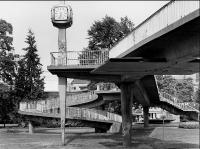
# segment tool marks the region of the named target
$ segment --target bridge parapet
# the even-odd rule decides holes
[[[31,101],[29,103],[25,102],[21,102],[20,104],[20,108],[24,109],[33,108],[42,110],[41,109],[41,108],[46,110],[55,109],[53,108],[58,108],[60,107],[60,103],[59,96],[57,97],[50,97],[45,100]],[[82,92],[74,94],[67,94],[67,98],[66,96],[68,103],[67,101],[66,106],[71,106],[85,103],[90,102],[97,99],[98,97],[98,96],[94,91],[91,91],[87,92]]]
[[[186,16],[197,10],[199,10],[200,6],[199,1],[175,1],[173,0],[161,8],[144,21],[140,24],[127,36],[122,40],[115,45],[109,52],[110,58],[115,58],[120,56],[125,56],[124,52],[128,51],[131,48],[142,41],[153,35],[172,24]],[[123,55],[120,54],[124,53],[123,54]]]
[[[122,117],[119,115],[105,111],[98,110],[92,109],[83,108],[71,107],[66,107],[66,118],[75,119],[87,120],[98,121],[117,122],[121,123],[122,121]],[[60,110],[57,108],[51,109],[47,109],[45,105],[45,104],[40,103],[38,107],[32,106],[28,106],[24,108],[21,108],[20,111],[25,112],[27,112],[37,114],[45,114],[56,115],[56,116],[60,115]],[[26,103],[29,104],[31,103]]]
[[[108,50],[87,50],[83,51],[75,51],[57,52],[51,52],[51,66],[63,66],[76,65],[80,66],[91,65],[100,65],[104,63],[109,58],[109,54]]]

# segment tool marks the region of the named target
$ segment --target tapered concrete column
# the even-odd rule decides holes
[[[61,131],[62,145],[65,145],[65,125],[66,109],[66,91],[67,79],[62,77],[59,77],[59,85],[58,83],[59,87],[59,91],[60,103],[60,108],[61,124]]]
[[[132,133],[131,135],[132,123],[132,95],[133,97],[132,91],[132,87],[131,83],[123,83],[120,85],[121,93],[121,104],[122,120],[122,128],[123,142],[123,146],[131,146],[131,137]]]
[[[146,106],[144,108],[143,106],[143,111],[144,123],[144,127],[148,127],[149,125],[149,108],[150,107]]]
[[[30,120],[28,124],[29,134],[33,134],[34,133],[34,129],[33,124]]]

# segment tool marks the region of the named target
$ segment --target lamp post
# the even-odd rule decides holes
[[[164,141],[164,121],[166,117],[164,113],[164,109],[162,112],[161,118],[163,121],[163,129],[162,138]]]
[[[51,17],[52,23],[54,27],[58,28],[58,53],[59,51],[58,60],[58,64],[61,65],[66,65],[67,63],[67,58],[66,60],[67,53],[66,55],[67,50],[66,37],[66,29],[70,27],[71,27],[73,21],[72,20],[72,10],[70,6],[65,4],[66,3],[61,3],[61,4],[54,6],[51,10]],[[65,145],[65,127],[66,109],[66,96],[67,82],[67,78],[63,77],[59,77],[58,80],[59,88],[60,106],[61,125],[61,129],[62,145]]]

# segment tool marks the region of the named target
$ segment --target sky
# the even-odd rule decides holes
[[[13,45],[15,49],[15,54],[24,54],[23,48],[27,46],[25,42],[24,42],[29,28],[34,32],[36,38],[36,42],[39,56],[42,64],[45,78],[45,91],[58,91],[58,81],[57,77],[48,72],[47,67],[50,63],[50,52],[58,52],[58,47],[57,45],[58,41],[58,29],[54,27],[51,22],[51,16],[50,12],[52,7],[60,3],[62,1],[0,1],[0,19],[3,19],[12,24],[13,28]],[[73,25],[67,29],[67,49],[71,51],[81,51],[85,46],[86,48],[88,43],[87,36],[87,31],[90,27],[96,20],[100,20],[107,15],[112,17],[119,21],[121,17],[127,16],[136,26],[143,21],[157,10],[167,3],[169,1],[66,1],[65,4],[72,6],[73,16]]]

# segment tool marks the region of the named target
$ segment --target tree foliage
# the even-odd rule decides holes
[[[194,89],[194,85],[192,81],[192,78],[188,78],[180,80],[178,80],[174,78],[170,75],[160,75],[156,76],[158,87],[161,90],[159,91],[165,92],[174,96],[178,97],[181,100],[178,102],[191,102],[193,98]]]
[[[19,61],[18,75],[16,81],[16,90],[18,97],[22,99],[23,100],[38,100],[41,98],[42,98],[44,91],[44,77],[41,77],[42,73],[42,64],[40,63],[40,59],[38,54],[37,53],[37,48],[34,34],[30,29],[26,38],[25,44],[26,42],[28,46],[26,48],[22,49],[26,52],[23,58],[20,60]]]
[[[195,91],[194,94],[194,100],[195,102],[200,104],[200,88],[197,88],[199,89]]]
[[[16,68],[16,64],[14,60],[15,55],[13,55],[12,50],[14,50],[13,46],[12,48],[12,44],[13,38],[9,35],[12,35],[13,30],[12,25],[4,20],[0,19],[0,80],[1,80],[6,83],[10,85],[13,85],[14,83],[15,72]]]
[[[89,40],[89,44],[88,47],[90,50],[94,50],[109,49],[115,45],[116,43],[133,30],[134,25],[127,17],[121,18],[120,22],[117,22],[114,18],[107,16],[101,20],[95,21],[88,31]]]
[[[12,35],[13,29],[12,25],[4,20],[0,19],[0,82],[4,82],[2,83],[0,83],[0,119],[1,123],[11,122],[9,121],[13,120],[13,116],[16,111],[15,107],[15,102],[13,86],[15,82],[16,70],[16,63],[14,59],[17,56],[12,53],[12,52],[14,49],[12,45],[12,43],[13,39],[11,35]]]

